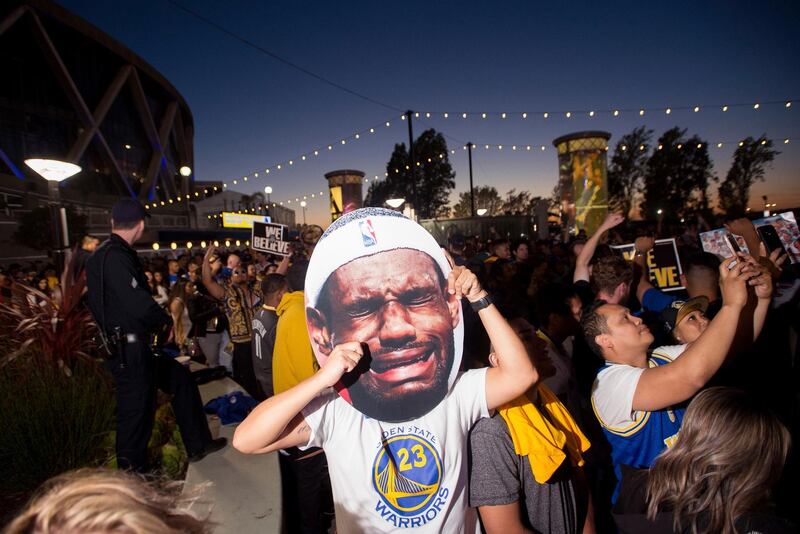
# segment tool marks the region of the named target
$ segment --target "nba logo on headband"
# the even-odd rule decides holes
[[[369,247],[373,246],[377,244],[377,240],[370,218],[365,221],[359,221],[359,226],[361,233],[364,247]]]

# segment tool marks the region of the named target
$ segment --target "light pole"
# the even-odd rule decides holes
[[[27,165],[48,182],[48,194],[51,216],[54,232],[54,257],[58,271],[62,273],[64,266],[64,249],[69,247],[68,229],[65,209],[60,206],[60,200],[59,183],[82,171],[81,167],[75,164],[58,160],[34,158],[24,160]]]
[[[191,218],[190,195],[191,191],[188,183],[184,183],[183,189],[186,197],[185,202],[187,219],[191,227],[192,216]],[[179,168],[179,174],[188,182],[189,177],[192,175],[192,168],[186,165],[184,165]],[[197,223],[194,224],[197,226]]]
[[[475,208],[474,188],[473,183],[472,151],[474,146],[472,142],[467,142],[468,159],[469,167],[470,189],[470,216],[474,217],[476,213]]]
[[[271,202],[271,194],[273,191],[272,187],[270,186],[266,186],[264,189],[265,194],[266,192],[267,198],[267,204],[269,205]]]
[[[305,227],[306,223],[306,211],[307,203],[304,199],[300,204],[302,208],[303,212],[303,224]]]

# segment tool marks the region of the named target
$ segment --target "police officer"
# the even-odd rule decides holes
[[[107,366],[115,379],[117,392],[117,424],[116,443],[117,461],[120,468],[144,472],[148,470],[147,446],[153,427],[156,404],[156,388],[173,395],[172,405],[190,461],[195,461],[225,446],[228,441],[224,438],[212,439],[197,387],[187,369],[171,358],[154,352],[151,345],[153,332],[171,322],[171,318],[155,301],[150,293],[144,271],[132,246],[144,233],[145,219],[150,216],[140,203],[129,197],[117,202],[112,209],[111,220],[112,232],[110,238],[97,248],[87,262],[88,305],[107,341],[109,356]]]

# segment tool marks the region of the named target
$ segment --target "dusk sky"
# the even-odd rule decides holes
[[[619,136],[644,123],[657,135],[676,124],[714,144],[710,150],[717,176],[725,178],[736,142],[748,136],[768,135],[781,152],[766,177],[752,189],[751,208],[761,210],[763,193],[780,208],[800,206],[800,77],[800,2],[654,2],[647,7],[641,2],[279,2],[180,0],[184,5],[254,43],[321,76],[390,106],[375,104],[325,84],[247,46],[179,9],[167,0],[61,0],[63,5],[129,47],[165,75],[187,100],[195,120],[195,173],[198,180],[230,180],[249,175],[250,181],[231,188],[247,193],[273,186],[273,200],[285,200],[326,189],[324,172],[347,167],[381,178],[395,142],[407,142],[406,124],[398,119],[403,110],[440,112],[429,119],[414,121],[415,135],[432,126],[446,135],[458,184],[452,197],[468,189],[467,159],[461,143],[504,144],[504,151],[477,149],[474,155],[474,185],[494,185],[502,194],[512,188],[548,197],[557,179],[557,162],[551,140],[563,134],[592,128],[612,132],[612,148]],[[375,133],[265,177],[263,170],[389,120],[392,125]],[[326,225],[329,220],[327,200],[309,199],[308,221]],[[508,118],[479,119],[482,111],[518,112]],[[700,106],[700,112],[678,111],[666,116],[664,107]],[[533,144],[537,150],[512,152],[505,146]],[[587,110],[623,110],[619,117],[600,112],[590,119]],[[720,105],[750,104],[722,113]],[[753,103],[782,101],[753,110]],[[451,113],[472,112],[466,121]],[[655,108],[640,117],[635,109]]]

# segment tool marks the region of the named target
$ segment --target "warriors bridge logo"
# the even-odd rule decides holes
[[[446,488],[440,488],[443,474],[441,458],[433,445],[420,435],[404,434],[385,439],[375,459],[373,469],[373,485],[380,497],[375,510],[387,521],[396,527],[405,528],[422,526],[435,519],[445,504],[450,491]]]

